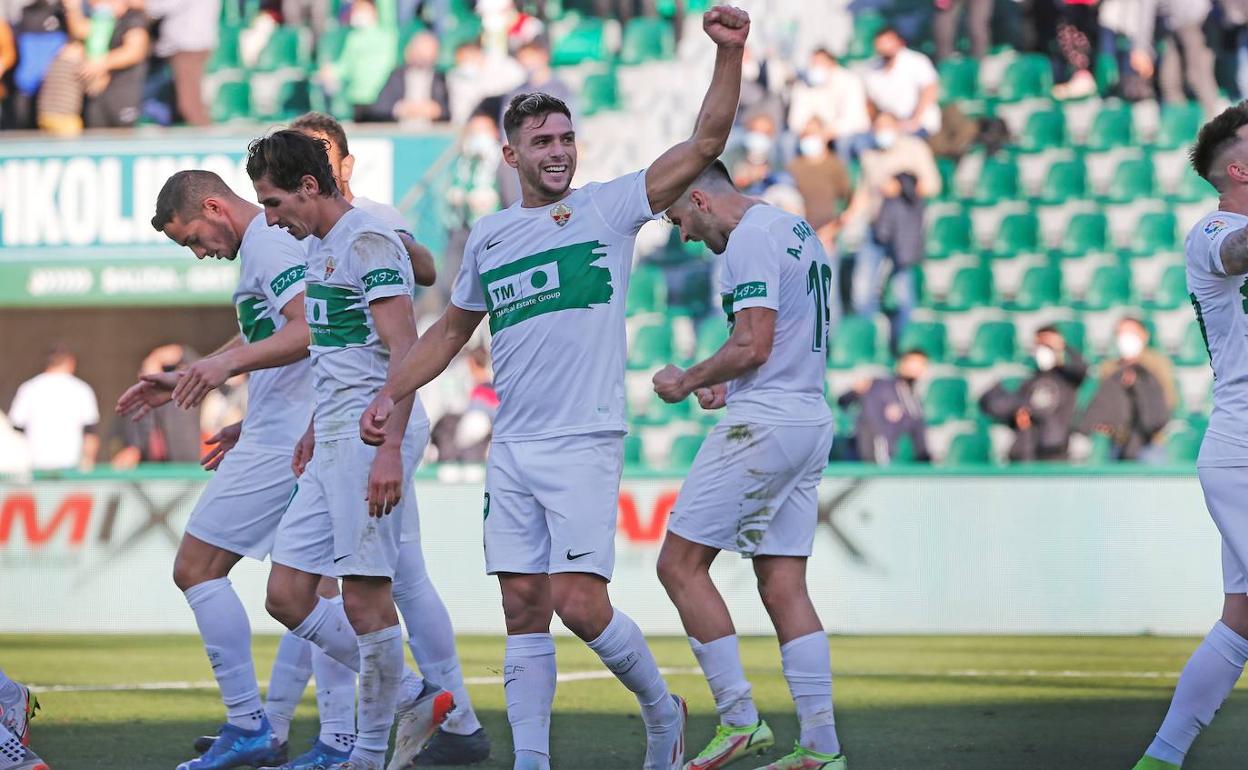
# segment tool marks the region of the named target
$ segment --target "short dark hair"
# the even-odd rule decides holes
[[[306,113],[293,121],[289,128],[307,133],[317,133],[328,137],[333,144],[337,146],[343,156],[350,155],[347,138],[344,128],[338,120],[327,114],[313,111]]]
[[[163,185],[157,197],[155,213],[150,222],[156,231],[161,232],[176,217],[186,222],[193,220],[200,212],[202,203],[205,198],[216,195],[233,195],[232,191],[218,175],[210,171],[202,170],[185,170],[174,173]]]
[[[821,56],[837,62],[837,57],[829,48],[822,46],[816,48],[812,51],[811,58]]]
[[[1197,173],[1216,187],[1219,187],[1220,172],[1212,168],[1214,162],[1222,152],[1239,139],[1238,134],[1239,129],[1248,124],[1248,101],[1242,101],[1224,110],[1200,129],[1196,142],[1189,151],[1189,159],[1192,166]]]
[[[736,186],[728,169],[722,160],[716,159],[701,172],[695,180],[692,186],[726,186],[735,190]]]
[[[530,118],[542,118],[544,124],[544,119],[551,114],[562,114],[571,120],[572,114],[567,104],[555,96],[543,92],[520,93],[512,98],[503,118],[503,127],[509,141],[517,130],[523,125],[524,121]]]
[[[46,366],[50,368],[61,364],[68,360],[76,360],[76,356],[72,349],[66,344],[62,342],[57,342],[49,350],[46,359]]]
[[[284,129],[252,141],[248,147],[246,170],[253,182],[266,176],[272,184],[291,193],[298,189],[304,176],[312,176],[317,180],[322,197],[331,197],[339,193],[329,165],[328,154],[328,144],[325,140],[305,134],[298,130]]]
[[[889,35],[894,35],[904,42],[906,42],[905,37],[899,32],[897,28],[891,25],[887,25],[880,28],[873,37],[873,41]]]
[[[930,358],[927,352],[920,348],[909,348],[901,352],[900,356],[898,356],[898,360],[912,356],[918,356],[926,360]]]
[[[1050,324],[1046,324],[1036,330],[1035,335],[1038,336],[1044,334],[1056,334],[1064,339],[1064,336],[1061,331],[1056,325]]]

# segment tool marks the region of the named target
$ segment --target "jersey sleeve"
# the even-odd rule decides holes
[[[635,235],[644,224],[658,217],[651,209],[646,187],[646,170],[631,173],[600,185],[592,192],[592,200],[600,215],[609,227],[618,234],[629,236]]]
[[[380,203],[375,203],[368,208],[367,212],[384,223],[388,227],[396,231],[401,231],[410,234],[409,225],[396,207]]]
[[[452,291],[451,302],[459,308],[470,311],[483,312],[488,310],[477,261],[477,253],[483,240],[479,235],[481,228],[477,228],[472,231],[465,246],[462,262],[454,283]]]
[[[17,390],[11,405],[8,416],[10,422],[15,428],[24,429],[28,426],[30,406],[29,402],[31,397],[30,392],[31,390],[27,384],[23,383]]]
[[[1233,222],[1226,218],[1215,216],[1204,221],[1198,225],[1200,232],[1193,234],[1196,245],[1198,266],[1218,277],[1226,277],[1221,257],[1221,250],[1225,241],[1230,235],[1243,229],[1248,223],[1242,222]]]
[[[731,276],[732,311],[736,313],[748,308],[760,307],[778,310],[780,285],[779,268],[770,239],[764,230],[753,227],[744,227],[735,232],[725,256],[726,274]]]
[[[275,229],[264,245],[266,256],[266,274],[260,277],[261,288],[271,308],[278,314],[291,301],[305,290],[306,255],[300,242],[283,232]]]
[[[362,285],[365,301],[369,303],[392,296],[410,296],[413,289],[411,276],[406,254],[393,238],[380,233],[367,231],[359,234],[352,242],[350,248],[352,269]]]

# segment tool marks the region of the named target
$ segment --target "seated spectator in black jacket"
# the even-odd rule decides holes
[[[1159,439],[1173,412],[1174,402],[1172,365],[1167,357],[1148,348],[1149,331],[1138,319],[1126,318],[1119,323],[1116,340],[1119,357],[1101,366],[1099,387],[1082,420],[1082,430],[1087,434],[1099,433],[1109,436],[1113,442],[1113,459],[1163,462],[1165,458]]]
[[[980,398],[980,407],[992,419],[1009,425],[1015,432],[1015,441],[1009,453],[1011,462],[1067,460],[1077,399],[1077,390],[1087,375],[1088,366],[1076,350],[1068,347],[1061,333],[1055,327],[1047,326],[1036,332],[1034,355],[1036,370],[1015,392],[998,383]]]
[[[920,349],[904,352],[897,362],[896,376],[860,381],[853,389],[840,397],[837,403],[844,409],[857,402],[861,406],[856,422],[856,445],[860,461],[887,465],[898,453],[898,446],[903,436],[909,436],[913,449],[913,460],[921,462],[930,462],[926,441],[926,421],[922,405],[915,388],[916,384],[927,372],[928,358]]]
[[[366,120],[380,122],[429,123],[450,121],[449,92],[445,73],[436,68],[440,47],[437,37],[432,32],[420,32],[413,36],[405,48],[403,64],[393,71],[373,104],[366,106],[363,115]]]

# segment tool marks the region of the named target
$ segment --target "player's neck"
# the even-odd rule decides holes
[[[758,199],[737,193],[725,196],[721,204],[724,210],[724,215],[728,225],[727,231],[730,232],[735,229],[750,208],[761,203]]]
[[[1218,210],[1248,216],[1248,187],[1242,186],[1236,186],[1232,190],[1222,193],[1219,198],[1219,203]]]
[[[343,216],[354,207],[341,195],[336,195],[331,197],[318,200],[319,214],[317,218],[318,224],[312,234],[323,240]]]
[[[353,204],[355,197],[349,186],[349,182],[343,181],[339,186],[341,196],[346,201]]]
[[[257,205],[240,197],[230,202],[226,209],[226,217],[235,236],[241,240],[253,219],[262,212],[261,208]]]
[[[572,194],[573,188],[569,187],[568,189],[557,195],[552,195],[528,189],[522,190],[522,195],[521,204],[522,208],[540,208],[554,204],[566,198]]]

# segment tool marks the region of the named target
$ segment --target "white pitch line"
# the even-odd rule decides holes
[[[1107,679],[1150,680],[1177,679],[1180,672],[1140,671],[1040,670],[1036,669],[1000,670],[964,669],[941,671],[834,671],[834,676],[853,678],[883,678],[912,677],[980,679],[997,678],[1035,679]],[[38,693],[71,693],[196,690],[216,688],[216,682],[211,680],[198,681],[177,681],[122,684],[80,685],[65,684],[57,685],[28,685]],[[565,683],[614,679],[614,674],[606,670],[564,672],[557,675],[557,681]],[[465,677],[465,684],[479,686],[500,685],[504,682],[501,676]],[[660,672],[666,676],[702,675],[700,668],[692,667],[660,668]]]

